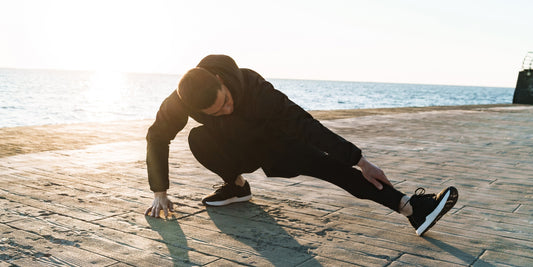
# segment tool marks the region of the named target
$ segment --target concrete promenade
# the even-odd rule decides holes
[[[200,200],[220,180],[199,164],[190,153],[187,142],[187,133],[195,124],[192,120],[171,144],[170,161],[171,187],[168,194],[176,204],[176,211],[166,220],[149,218],[142,215],[154,198],[147,185],[145,158],[145,133],[152,120],[8,128],[0,128],[0,266],[195,266],[470,266],[533,266],[533,106],[512,105],[466,107],[367,110],[339,112],[315,112],[316,116],[328,127],[359,146],[370,161],[381,167],[399,190],[412,195],[418,186],[435,193],[452,184],[459,189],[459,200],[456,206],[423,237],[418,237],[404,217],[374,203],[356,198],[326,182],[302,176],[291,179],[265,178],[262,171],[244,175],[250,182],[254,196],[251,202],[215,208],[201,206]]]

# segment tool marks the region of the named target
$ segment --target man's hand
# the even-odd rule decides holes
[[[358,166],[360,167],[364,177],[366,179],[375,186],[378,190],[382,190],[383,189],[383,185],[381,184],[386,184],[392,187],[394,187],[393,186],[388,179],[382,170],[378,167],[371,163],[363,157],[362,157],[357,165]]]
[[[173,203],[169,200],[167,196],[166,191],[161,191],[163,192],[154,192],[154,200],[151,206],[145,212],[145,216],[149,215],[149,213],[151,217],[159,218],[160,211],[163,210],[164,212],[164,216],[167,217],[168,215],[168,211],[174,211],[173,208]]]

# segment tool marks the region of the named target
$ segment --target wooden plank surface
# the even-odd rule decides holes
[[[6,128],[0,130],[0,266],[20,265],[77,266],[337,266],[533,266],[533,106],[498,105],[448,108],[429,108],[351,111],[332,113],[317,112],[325,125],[362,148],[366,157],[383,169],[398,189],[410,195],[419,187],[425,187],[427,192],[436,192],[452,184],[460,190],[459,203],[422,238],[415,235],[406,218],[372,202],[358,199],[332,185],[310,177],[301,176],[292,179],[266,178],[261,170],[246,175],[254,194],[252,201],[218,208],[206,208],[200,204],[201,198],[212,191],[212,185],[221,180],[197,163],[187,147],[187,132],[196,125],[193,121],[172,141],[170,156],[171,186],[169,196],[176,203],[176,211],[165,220],[146,217],[142,214],[154,197],[147,186],[144,137],[151,121],[140,121]]]

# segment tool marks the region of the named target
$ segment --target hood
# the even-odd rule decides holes
[[[234,103],[235,108],[239,106],[241,97],[243,93],[243,76],[241,71],[235,62],[232,58],[226,55],[208,55],[200,61],[200,63],[196,66],[207,70],[214,75],[219,75],[222,79],[224,83],[228,88],[232,96]]]

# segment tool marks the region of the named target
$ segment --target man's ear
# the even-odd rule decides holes
[[[215,75],[221,84],[224,84],[224,82],[222,78],[217,74]]]

